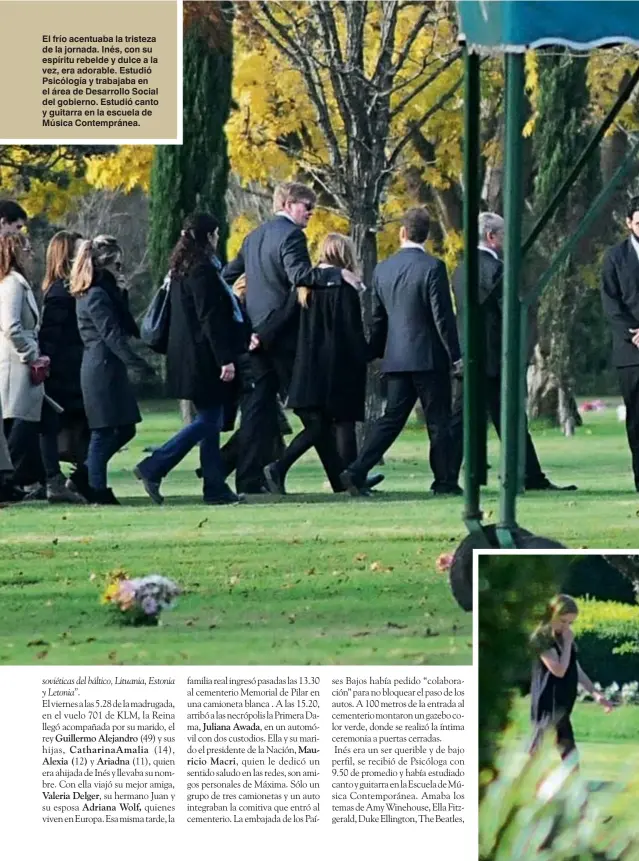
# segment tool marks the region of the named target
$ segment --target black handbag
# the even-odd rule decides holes
[[[149,304],[140,324],[140,336],[143,342],[154,352],[165,355],[168,349],[168,345],[170,322],[170,279],[168,275]]]

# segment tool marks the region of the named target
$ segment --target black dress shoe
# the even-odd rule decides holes
[[[356,478],[354,474],[348,468],[340,474],[339,478],[343,488],[352,496],[356,496],[363,495],[364,490],[368,491]]]
[[[378,485],[385,479],[385,475],[380,473],[376,473],[367,477],[365,481],[364,486],[366,489],[370,490]]]
[[[0,484],[0,503],[17,503],[22,502],[25,498],[25,491],[9,482],[7,482]]]
[[[89,483],[88,476],[88,471],[86,465],[78,465],[66,481],[67,488],[85,498],[88,502],[92,502],[93,491]]]
[[[92,489],[92,493],[91,502],[100,505],[122,505],[115,496],[111,488],[107,488],[103,490],[98,490]]]
[[[526,483],[525,488],[526,491],[557,491],[561,492],[566,491],[574,491],[579,490],[577,486],[573,484],[564,486],[558,486],[546,479],[545,481],[532,484]]]
[[[278,495],[285,495],[286,493],[284,482],[278,468],[277,463],[270,463],[264,469],[264,475],[267,488],[269,492]]]
[[[463,489],[458,485],[440,484],[442,485],[436,485],[431,488],[434,495],[439,496],[462,496],[464,493]]]
[[[229,490],[227,493],[220,494],[219,496],[203,498],[204,503],[208,505],[235,505],[246,502],[245,497],[241,494],[236,494]]]

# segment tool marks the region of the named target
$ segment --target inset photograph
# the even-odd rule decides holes
[[[639,605],[639,555],[547,551],[533,555],[522,553],[477,555],[479,599],[478,620],[480,835],[480,859],[514,858],[507,848],[517,845],[519,858],[634,858],[639,847],[636,808],[639,797]]]

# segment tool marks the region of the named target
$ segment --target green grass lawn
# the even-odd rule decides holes
[[[622,782],[627,778],[635,778],[639,765],[639,748],[636,743],[639,736],[639,706],[631,705],[617,707],[608,715],[601,707],[593,703],[577,703],[573,712],[572,721],[579,752],[581,766],[585,779],[594,783],[602,781]],[[529,698],[520,698],[516,703],[512,716],[516,733],[520,740],[519,749],[515,755],[521,756],[521,741],[529,736]]]
[[[154,507],[130,473],[144,446],[164,441],[180,424],[172,405],[147,405],[138,437],[113,463],[109,482],[125,504],[122,508],[63,508],[42,503],[0,509],[0,661],[7,663],[97,664],[105,663],[308,664],[457,664],[471,661],[471,618],[455,606],[445,576],[434,571],[438,554],[453,551],[464,534],[460,499],[432,499],[424,431],[410,425],[387,456],[383,489],[371,499],[355,500],[329,493],[314,452],[305,457],[289,474],[289,496],[278,502],[255,498],[246,506],[208,507],[200,504],[194,453],[165,481],[166,506]],[[542,464],[554,482],[579,484],[579,494],[531,493],[520,501],[519,520],[527,529],[556,538],[573,547],[636,548],[639,501],[632,485],[624,430],[612,411],[587,417],[587,425],[571,440],[548,428],[534,431]],[[157,571],[177,579],[186,590],[176,609],[165,614],[162,627],[139,629],[114,626],[98,600],[103,575],[118,566],[135,576]],[[483,497],[487,520],[494,520],[498,507],[498,452],[496,439],[490,438],[491,483]]]

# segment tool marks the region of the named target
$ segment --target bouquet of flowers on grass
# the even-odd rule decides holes
[[[172,607],[181,590],[175,582],[159,574],[153,574],[140,578],[129,579],[125,570],[119,569],[108,575],[107,583],[101,602],[109,605],[118,612],[118,619],[122,624],[143,625],[157,625],[161,611]]]

